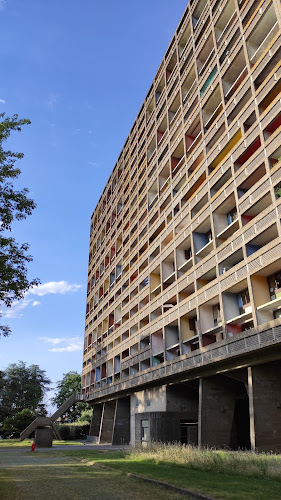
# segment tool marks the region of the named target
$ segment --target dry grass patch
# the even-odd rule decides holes
[[[199,450],[198,448],[176,444],[168,444],[156,443],[144,448],[137,448],[129,452],[130,459],[152,460],[156,463],[176,464],[181,466],[199,470],[220,472],[221,473],[240,474],[253,477],[273,479],[281,481],[281,456],[277,455],[264,453],[256,454],[245,451],[232,451],[209,449]]]

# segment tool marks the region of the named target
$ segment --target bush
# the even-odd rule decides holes
[[[21,432],[35,419],[37,415],[34,411],[28,409],[24,409],[12,417],[7,417],[4,421],[2,432],[2,437],[19,437]]]
[[[86,438],[89,432],[90,424],[86,423],[71,423],[69,424],[56,424],[56,428],[62,440],[73,440]]]
[[[90,409],[82,410],[80,418],[78,419],[78,423],[80,424],[89,423],[90,425],[91,421],[93,412],[93,410],[91,407]]]

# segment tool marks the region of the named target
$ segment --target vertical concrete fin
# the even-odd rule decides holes
[[[253,387],[252,368],[248,366],[248,388],[249,406],[250,426],[250,435],[251,451],[255,452],[256,447],[255,440],[255,432],[254,411],[253,391]]]
[[[130,396],[125,398],[121,398],[116,401],[116,406],[114,422],[112,440],[112,444],[116,445],[120,445],[129,444],[130,440]]]
[[[114,423],[116,408],[116,402],[115,400],[113,401],[108,401],[104,403],[102,422],[99,441],[101,443],[112,444],[113,435]]]

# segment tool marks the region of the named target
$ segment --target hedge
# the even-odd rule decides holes
[[[56,424],[56,428],[62,440],[70,440],[81,439],[86,438],[86,437],[89,433],[90,424],[88,423],[72,423],[68,424]]]

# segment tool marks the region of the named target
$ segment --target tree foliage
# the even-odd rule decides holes
[[[70,371],[63,375],[63,379],[57,383],[56,391],[55,396],[52,400],[53,404],[59,407],[75,392],[80,394],[81,388],[81,377],[78,372],[74,371]],[[69,409],[66,413],[61,419],[62,422],[72,423],[77,422],[81,415],[82,411],[90,408],[89,404],[82,402],[78,402]]]
[[[21,131],[21,127],[31,123],[26,119],[18,119],[18,115],[14,115],[10,118],[1,113],[0,116],[0,280],[1,284],[0,297],[0,304],[10,307],[15,300],[22,299],[30,287],[39,284],[39,279],[28,280],[26,264],[33,260],[28,253],[29,247],[28,243],[18,244],[14,238],[8,236],[14,221],[24,219],[29,215],[36,206],[33,200],[27,197],[29,191],[26,187],[20,191],[15,189],[13,181],[19,177],[21,170],[14,164],[19,160],[23,158],[23,154],[4,149],[4,145],[9,138],[12,131]],[[0,331],[4,336],[9,335],[10,331],[8,326],[0,325]]]
[[[7,418],[12,418],[19,414],[23,410],[27,409],[37,415],[46,415],[46,410],[43,401],[45,395],[48,390],[51,382],[44,370],[40,369],[38,365],[32,365],[28,366],[22,360],[17,364],[11,364],[5,371],[1,372],[0,381],[0,425],[3,426],[4,422]]]
[[[34,411],[28,409],[24,409],[15,415],[11,417],[5,418],[3,425],[3,431],[4,436],[18,437],[23,430],[29,425],[30,425],[37,415]]]
[[[93,409],[94,408],[92,408],[88,409],[82,410],[81,415],[78,420],[78,423],[84,423],[86,422],[90,424],[92,419]]]

